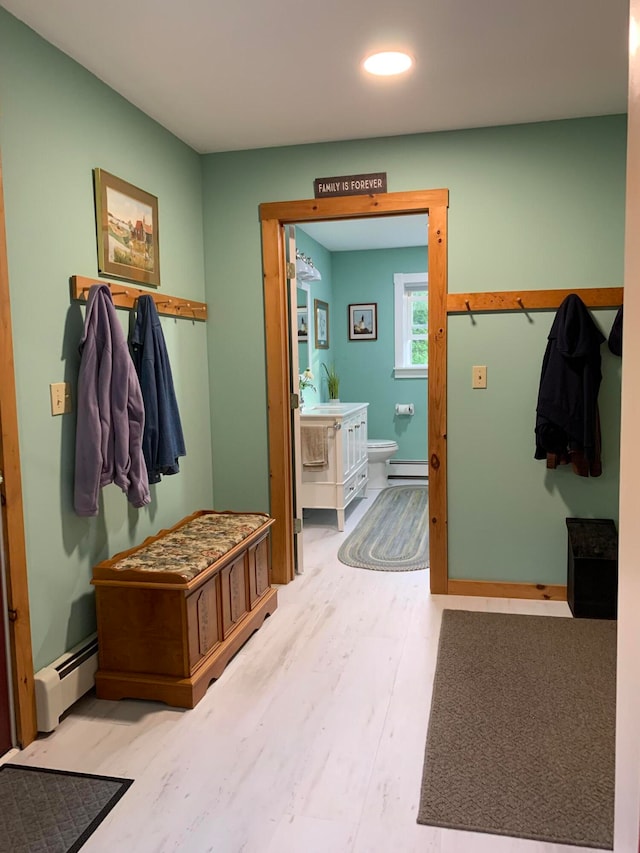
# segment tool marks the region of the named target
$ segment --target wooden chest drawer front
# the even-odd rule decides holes
[[[253,607],[258,598],[269,588],[269,541],[266,537],[254,547],[249,550],[249,575],[250,605]]]
[[[223,632],[223,638],[227,637],[241,618],[247,613],[248,608],[247,604],[246,563],[247,556],[246,552],[241,555],[230,565],[222,569],[220,573],[222,608]]]
[[[185,677],[189,674],[184,648],[184,594],[178,590],[132,589],[125,587],[98,587],[96,593],[98,623],[100,668],[108,670],[134,671]]]
[[[205,584],[190,595],[187,601],[187,612],[189,663],[192,670],[222,639],[222,634],[220,626],[219,604],[220,592],[220,576],[215,576]]]
[[[142,544],[94,567],[92,581],[96,590],[99,650],[99,668],[96,674],[96,695],[102,699],[115,700],[126,698],[163,701],[179,707],[192,708],[202,699],[211,681],[219,678],[230,660],[277,607],[277,591],[269,586],[271,570],[270,531],[274,519],[266,517],[242,519],[255,514],[229,513],[238,519],[227,525],[224,519],[227,514],[200,511]],[[146,559],[122,568],[123,560],[203,515],[212,515],[211,524],[222,518],[218,531],[235,527],[236,538],[245,529],[250,531],[222,555],[211,560],[207,542],[196,536],[190,537],[193,547],[189,552],[199,570],[194,576],[186,576],[182,563],[170,547],[158,555],[159,562],[154,572],[151,566],[152,554]],[[214,536],[212,548],[226,544]],[[182,541],[178,535],[172,545]]]

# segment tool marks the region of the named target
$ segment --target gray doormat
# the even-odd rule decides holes
[[[616,621],[445,610],[443,615],[425,755],[418,823],[588,847],[613,849],[616,663]]]
[[[383,571],[408,571],[426,569],[428,565],[429,551],[428,486],[396,486],[382,490],[372,505],[339,549],[338,558],[345,565]]]
[[[5,764],[0,767],[0,853],[72,853],[78,851],[130,786],[133,780],[9,764]]]

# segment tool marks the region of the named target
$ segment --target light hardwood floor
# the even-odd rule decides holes
[[[240,651],[194,711],[184,711],[139,701],[106,702],[89,696],[77,703],[55,732],[10,757],[11,762],[133,778],[135,783],[82,849],[88,853],[187,851],[191,853],[508,853],[581,853],[582,848],[419,826],[416,817],[441,614],[445,608],[571,615],[565,603],[429,596],[427,571],[401,573],[379,572],[346,567],[337,560],[337,549],[377,494],[372,492],[347,511],[346,530],[337,532],[334,512],[314,511],[305,521],[306,572],[279,592],[279,609]]]

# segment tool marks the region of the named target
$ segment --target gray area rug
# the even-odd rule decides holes
[[[425,755],[418,823],[590,847],[613,849],[616,658],[616,622],[610,621],[444,610]]]
[[[0,765],[0,853],[76,853],[130,786],[133,780],[69,772],[9,764]]]
[[[428,568],[429,549],[428,487],[403,485],[383,489],[354,530],[345,540],[338,552],[338,559],[345,565],[383,571],[410,571]]]

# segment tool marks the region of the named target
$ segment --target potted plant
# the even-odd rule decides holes
[[[327,368],[326,364],[322,363],[326,376],[327,386],[329,398],[331,400],[339,401],[339,389],[340,379],[333,365],[329,368]]]
[[[303,373],[299,375],[299,400],[300,408],[302,408],[304,404],[303,394],[303,390],[308,388],[314,391],[316,391],[313,381],[314,377],[312,371],[307,367]]]

